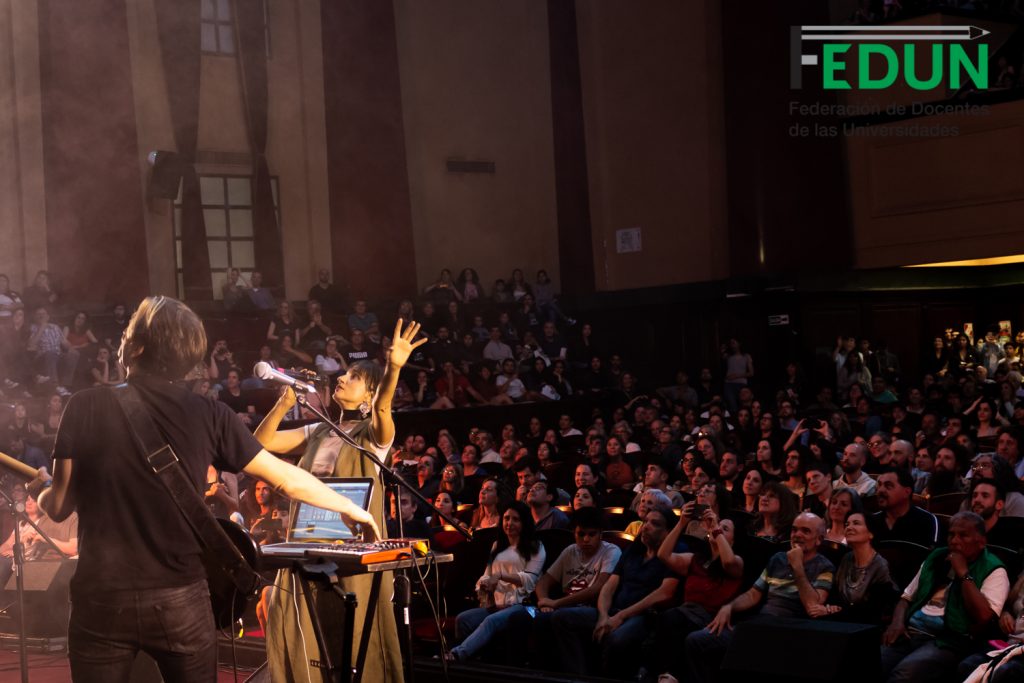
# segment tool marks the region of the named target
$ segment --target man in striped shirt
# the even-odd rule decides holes
[[[824,604],[832,587],[834,567],[828,559],[817,552],[826,529],[823,519],[812,513],[804,512],[793,521],[790,550],[777,553],[770,558],[764,571],[750,589],[722,607],[707,628],[691,633],[685,640],[686,681],[696,683],[715,681],[722,660],[731,641],[733,615],[753,609],[764,601],[759,615],[763,617],[807,617],[811,606]]]

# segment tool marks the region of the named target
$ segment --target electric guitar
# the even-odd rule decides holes
[[[217,522],[248,566],[244,568],[239,567],[236,573],[243,577],[252,574],[252,587],[243,591],[238,584],[247,582],[234,578],[224,566],[224,558],[217,557],[212,549],[205,549],[202,559],[206,572],[215,624],[218,629],[234,628],[233,623],[242,617],[250,599],[257,597],[262,587],[262,583],[257,573],[262,563],[259,546],[244,528],[229,520],[217,518]]]

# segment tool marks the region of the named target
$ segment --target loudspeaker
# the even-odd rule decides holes
[[[860,683],[877,680],[879,673],[879,633],[875,626],[790,618],[756,617],[737,624],[721,669],[723,681],[750,681],[755,674],[759,683],[790,682],[795,681],[841,683]]]
[[[75,571],[77,560],[44,560],[26,561],[24,566],[25,570],[24,586],[25,592],[46,592],[63,589],[66,593],[71,577]],[[7,582],[3,589],[10,591],[16,591],[16,577],[12,575]]]
[[[74,559],[26,561],[25,566],[24,585],[25,589],[26,629],[28,637],[66,637],[70,614],[69,583],[75,572],[78,561]],[[11,603],[0,623],[0,631],[18,633],[18,617],[16,597],[16,577],[12,575],[5,585],[4,603]]]
[[[150,153],[148,159],[151,166],[151,171],[147,195],[151,198],[168,199],[173,200],[177,198],[179,185],[185,168],[185,163],[181,156],[176,153],[158,150]]]

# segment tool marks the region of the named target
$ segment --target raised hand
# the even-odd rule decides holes
[[[389,364],[396,368],[401,368],[406,364],[412,351],[427,342],[426,337],[413,341],[422,327],[418,322],[412,321],[404,331],[402,329],[403,321],[400,317],[397,322],[388,360]]]

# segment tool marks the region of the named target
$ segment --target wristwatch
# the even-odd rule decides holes
[[[955,577],[957,581],[962,582],[967,581],[971,581],[972,583],[975,581],[973,576],[969,573],[968,573],[961,577]]]

